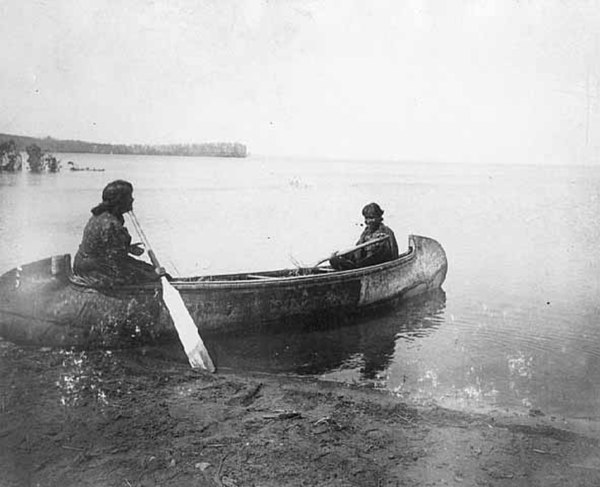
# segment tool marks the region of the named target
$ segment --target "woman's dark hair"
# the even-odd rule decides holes
[[[378,204],[373,202],[374,203],[370,203],[363,208],[362,213],[365,218],[382,218],[384,212]]]
[[[94,215],[98,215],[106,211],[116,215],[117,216],[121,216],[124,199],[133,192],[133,187],[131,183],[123,180],[115,180],[107,185],[102,192],[102,202],[91,210]]]

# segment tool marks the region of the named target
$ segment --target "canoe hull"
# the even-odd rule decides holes
[[[395,261],[361,269],[312,274],[292,271],[276,271],[257,274],[246,274],[176,279],[171,284],[178,289],[200,332],[227,332],[269,323],[283,322],[299,316],[314,317],[343,312],[352,312],[391,300],[419,294],[441,287],[447,273],[447,258],[439,242],[425,237],[411,236],[409,240],[410,250]],[[160,285],[127,286],[111,291],[100,291],[78,284],[70,273],[69,256],[60,256],[36,262],[12,270],[0,277],[0,336],[16,342],[50,346],[108,347],[153,342],[175,334],[168,312],[160,301]]]

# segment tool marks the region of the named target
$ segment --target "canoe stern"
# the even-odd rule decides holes
[[[48,346],[75,346],[88,348],[119,347],[155,341],[161,330],[171,330],[160,299],[160,287],[113,291],[107,290],[103,291],[75,284],[70,278],[70,255],[66,254],[45,259],[15,268],[0,276],[0,335],[18,343]]]

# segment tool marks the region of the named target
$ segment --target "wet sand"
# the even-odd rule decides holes
[[[83,354],[44,350],[26,350],[0,340],[0,485],[7,486],[402,486],[454,485],[459,486],[600,486],[600,433],[587,422],[577,423],[539,415],[467,414],[438,408],[409,406],[386,393],[293,377],[222,372],[212,375],[191,370],[186,364],[138,354]]]

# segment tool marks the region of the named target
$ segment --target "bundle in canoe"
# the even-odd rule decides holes
[[[307,316],[363,309],[393,299],[415,295],[441,287],[447,273],[447,259],[442,247],[436,240],[411,234],[408,240],[408,251],[392,261],[368,267],[336,272],[327,267],[318,267],[208,276],[175,278],[170,283],[180,293],[184,303],[201,332],[228,332],[265,323],[278,323],[295,316]],[[53,346],[107,347],[124,346],[130,343],[155,342],[173,334],[173,324],[159,297],[161,290],[159,283],[128,286],[106,290],[87,287],[71,273],[70,256],[66,253],[16,268],[0,276],[0,336],[16,342]]]

